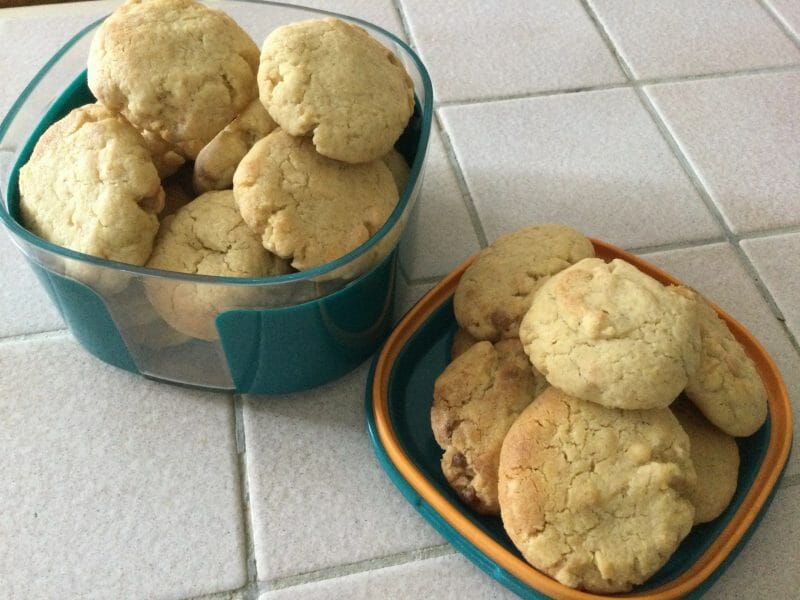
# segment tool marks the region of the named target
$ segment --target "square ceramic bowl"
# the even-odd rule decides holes
[[[457,328],[452,307],[452,297],[459,279],[472,260],[461,265],[430,291],[401,320],[374,361],[366,393],[367,428],[379,462],[395,485],[420,514],[463,554],[492,577],[523,598],[540,599],[598,600],[607,596],[570,589],[527,564],[504,531],[500,517],[478,515],[463,504],[442,475],[440,463],[442,453],[433,436],[429,420],[435,380],[449,362],[453,336]],[[700,597],[729,565],[754,530],[772,498],[787,463],[792,440],[792,414],[788,394],[777,367],[759,342],[740,324],[717,308],[718,313],[754,361],[767,390],[769,414],[766,423],[752,436],[737,439],[741,460],[737,489],[730,505],[715,521],[695,526],[666,564],[648,582],[619,597],[652,600],[671,600]],[[679,284],[678,280],[644,260],[605,243],[594,240],[596,255],[607,261],[620,257],[665,284]]]
[[[230,14],[260,45],[273,28],[291,22],[334,15],[360,25],[397,55],[413,80],[416,100],[415,114],[395,146],[410,165],[410,176],[394,211],[379,232],[363,245],[335,261],[307,271],[267,278],[243,278],[202,276],[162,271],[105,260],[56,246],[30,233],[20,224],[18,176],[40,135],[48,126],[78,106],[95,101],[86,84],[86,63],[91,40],[102,19],[79,31],[34,77],[0,124],[0,151],[12,154],[0,171],[0,217],[24,256],[81,346],[105,362],[151,378],[198,387],[256,393],[289,393],[332,381],[355,367],[377,349],[391,329],[398,244],[420,192],[431,125],[433,100],[430,79],[422,62],[406,44],[392,34],[366,22],[324,11],[269,2],[226,1],[208,3]],[[208,325],[219,337],[210,341],[189,337],[171,328],[152,308],[144,291],[147,285],[182,285],[228,297],[247,298],[234,308],[209,317]]]

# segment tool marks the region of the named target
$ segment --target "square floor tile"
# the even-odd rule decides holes
[[[467,258],[480,250],[480,245],[468,212],[452,166],[446,154],[439,130],[433,127],[420,197],[407,227],[401,246],[400,260],[405,274],[412,280],[443,276]]]
[[[327,600],[333,598],[380,598],[384,600],[430,599],[443,600],[511,600],[518,597],[468,562],[462,555],[451,554],[442,556],[350,575],[342,577],[264,593],[258,600],[289,600],[297,597],[306,600]]]
[[[395,303],[394,320],[396,322],[428,291],[433,287],[434,283],[408,284],[401,276],[398,281],[397,293]]]
[[[795,0],[765,0],[765,3],[774,10],[778,17],[792,33],[795,37],[795,42],[800,36],[800,4]]]
[[[750,600],[756,598],[796,598],[800,585],[800,569],[795,568],[800,561],[800,513],[800,485],[780,488],[766,514],[751,537],[733,562],[703,597],[730,600]]]
[[[739,233],[800,224],[800,203],[798,199],[800,178],[800,72],[786,72],[649,86],[645,89],[733,232]]]
[[[159,384],[100,363],[64,335],[41,340],[0,342],[0,473],[0,532],[0,595],[5,598],[75,598],[90,599],[181,598],[241,587],[246,581],[242,508],[231,397]]]
[[[769,237],[743,240],[741,245],[758,272],[762,282],[766,285],[786,320],[787,327],[793,332],[795,339],[800,340],[800,278],[800,263],[797,259],[800,255],[800,233],[795,233]]]
[[[799,63],[800,51],[759,4],[751,0],[673,0],[669,2],[658,0],[588,0],[614,44],[638,79],[694,75]]]
[[[38,281],[20,250],[14,245],[6,231],[0,231],[0,280],[4,283],[0,288],[0,338],[9,336],[64,328],[64,324],[56,308]]]
[[[400,6],[405,16],[413,43],[430,73],[433,83],[435,100],[448,101],[522,94],[546,90],[578,88],[626,81],[624,75],[578,0],[505,0],[490,2],[478,0],[448,0],[433,2],[425,0],[400,0]]]
[[[776,363],[784,379],[795,415],[800,413],[800,356],[794,348],[784,329],[752,280],[735,249],[728,244],[721,243],[707,246],[647,254],[642,256],[677,277],[706,296],[743,325],[761,342]],[[800,455],[796,443],[787,464],[786,475],[800,473]],[[794,439],[800,435],[800,423],[794,419]]]
[[[367,363],[338,382],[305,393],[278,397],[248,397],[244,409],[247,466],[258,576],[260,580],[272,580],[331,567],[399,553],[442,543],[441,538],[414,510],[394,487],[377,462],[368,438],[364,413],[364,394],[368,367]]]
[[[592,236],[626,247],[645,247],[683,240],[705,239],[720,236],[720,229],[633,90],[626,89],[580,93],[443,108],[440,112],[489,242],[527,224],[554,222],[568,224]]]

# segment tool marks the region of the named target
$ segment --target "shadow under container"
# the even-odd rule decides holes
[[[153,379],[203,388],[251,393],[278,394],[296,392],[330,382],[355,368],[378,349],[392,327],[398,247],[420,192],[433,112],[431,81],[422,63],[407,45],[392,34],[366,22],[324,11],[265,2],[232,1],[209,4],[228,13],[260,44],[276,26],[301,20],[334,16],[356,23],[396,54],[413,80],[416,103],[414,115],[395,146],[409,164],[410,174],[394,211],[379,231],[363,245],[335,261],[307,271],[266,278],[211,277],[163,271],[106,260],[59,247],[33,235],[20,224],[18,171],[27,161],[40,134],[75,107],[96,101],[87,87],[85,66],[91,40],[102,19],[81,30],[47,62],[19,97],[0,126],[0,218],[79,343],[92,354],[110,364]],[[213,339],[198,339],[172,328],[152,305],[147,291],[164,287],[219,301],[208,308],[206,328]]]

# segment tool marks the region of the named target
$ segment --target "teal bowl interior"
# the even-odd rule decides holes
[[[0,152],[12,154],[2,173],[0,218],[81,346],[107,363],[155,379],[205,388],[272,394],[296,392],[330,382],[356,367],[379,347],[391,328],[397,261],[397,247],[420,192],[432,117],[432,89],[423,64],[405,44],[390,33],[359,20],[337,15],[363,26],[401,59],[415,84],[416,111],[396,146],[411,167],[408,182],[391,217],[370,241],[340,259],[308,271],[269,278],[225,278],[172,273],[108,261],[58,247],[35,236],[22,227],[19,215],[18,174],[44,129],[76,107],[95,101],[86,84],[85,60],[97,22],[78,33],[37,74],[0,124]],[[148,285],[190,285],[218,292],[237,293],[246,288],[250,301],[212,317],[219,338],[209,341],[187,336],[168,325],[151,306],[145,292]],[[332,14],[324,11],[264,2],[224,2],[213,5],[227,11],[259,42],[279,24]],[[358,268],[370,259],[368,271]]]

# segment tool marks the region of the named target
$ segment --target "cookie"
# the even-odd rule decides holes
[[[397,150],[393,149],[381,159],[387,166],[392,174],[398,191],[398,195],[401,195],[405,187],[410,171],[409,167],[404,157]]]
[[[476,343],[448,366],[435,382],[433,403],[431,410],[431,424],[436,441],[444,451],[441,461],[442,470],[449,483],[463,501],[476,511],[485,514],[500,514],[497,493],[498,467],[501,444],[509,428],[516,418],[547,386],[543,377],[532,368],[518,340],[510,339],[501,341],[494,345],[485,341]]]
[[[588,258],[551,277],[538,291],[520,326],[520,337],[533,365],[546,376],[550,384],[573,396],[612,407],[631,409],[663,408],[669,405],[683,390],[699,359],[700,339],[695,303],[619,258],[607,263],[597,258]]]
[[[37,142],[29,160],[20,170],[20,211],[24,226],[38,236],[57,245],[101,258],[142,266],[150,255],[158,227],[157,213],[163,208],[164,194],[156,169],[139,133],[128,123],[97,103],[75,109],[47,129]],[[68,273],[90,283],[98,283],[107,292],[117,291],[126,285],[127,279],[95,267],[71,262],[67,267]]]
[[[496,341],[503,338],[518,337],[520,322],[530,306],[534,293],[547,278],[584,258],[594,256],[594,250],[590,241],[578,231],[563,225],[546,224],[527,227],[515,232],[499,237],[489,246],[481,251],[473,262],[463,273],[454,295],[454,310],[457,321],[477,339]]]
[[[269,34],[262,47],[258,77],[259,96],[274,120],[288,133],[295,136],[311,135],[317,151],[325,156],[350,163],[362,163],[382,158],[390,151],[409,121],[414,109],[413,83],[402,64],[393,53],[374,39],[362,28],[335,18],[327,18],[293,23],[279,27]]]
[[[389,170],[381,160],[355,165],[333,160],[318,154],[309,138],[296,138],[279,128],[255,144],[240,163],[234,175],[233,188],[237,206],[244,220],[261,239],[265,248],[286,259],[298,270],[306,270],[341,257],[368,240],[385,222],[395,207],[398,197],[396,186]]]
[[[734,438],[715,427],[686,399],[681,397],[669,407],[689,437],[691,448],[691,457],[697,473],[697,483],[688,497],[696,509],[694,524],[709,522],[718,517],[729,505],[736,491],[740,458],[737,444]]]
[[[247,106],[248,107],[212,139],[200,152],[195,160],[193,181],[195,190],[199,193],[214,190],[230,189],[232,187],[233,175],[239,163],[253,145],[276,128],[276,124],[269,115],[261,102],[257,98]]]
[[[248,228],[235,208],[232,190],[205,193],[163,220],[148,267],[191,274],[236,277],[265,277],[289,272],[288,265],[264,249],[256,235]],[[168,324],[181,333],[204,340],[218,339],[214,319],[218,313],[234,308],[251,306],[256,300],[257,288],[153,278],[146,283],[147,295],[154,308]]]
[[[712,424],[731,436],[748,436],[756,432],[764,423],[768,414],[767,393],[753,361],[716,312],[704,298],[697,296],[697,307],[701,340],[701,349],[698,367],[687,383],[685,393]]]
[[[113,111],[122,113],[135,127],[154,132],[187,158],[194,159],[202,148],[257,96],[256,75],[259,51],[252,39],[226,14],[190,0],[129,0],[108,17],[98,29],[91,43],[88,61],[88,86],[97,99]]]
[[[669,409],[637,410],[613,409],[571,397],[551,386],[519,415],[509,430],[502,445],[499,468],[499,500],[504,528],[527,562],[567,586],[600,593],[624,592],[649,579],[669,558],[693,526],[694,508],[686,495],[696,479],[687,435]]]
[[[467,331],[459,326],[453,336],[450,355],[451,361],[456,359],[459,356],[465,352],[472,346],[479,341],[475,338]]]
[[[185,162],[184,157],[175,151],[170,144],[169,144],[156,134],[150,131],[142,130],[140,133],[150,154],[154,164],[161,179],[167,178],[177,172]]]

